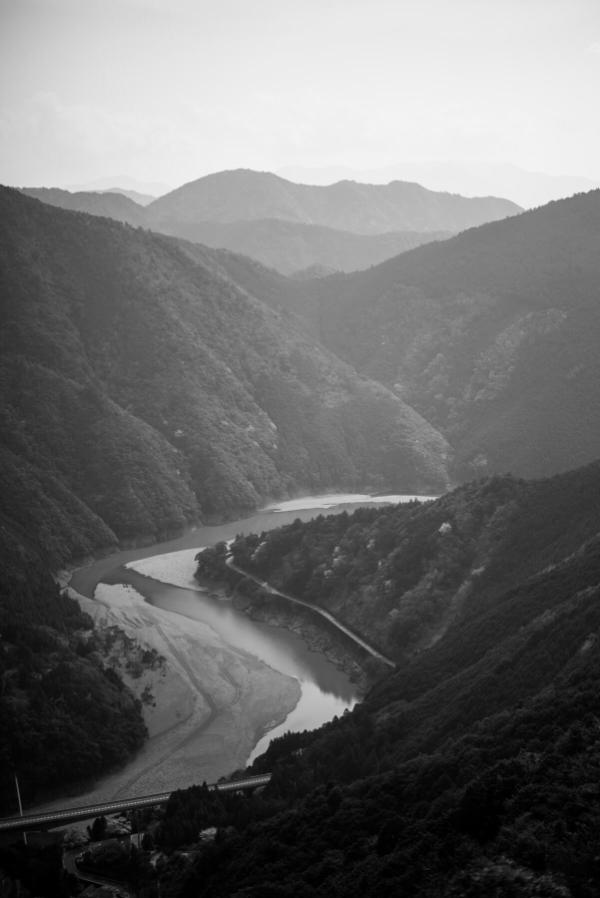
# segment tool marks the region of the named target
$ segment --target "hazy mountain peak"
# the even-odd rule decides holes
[[[468,198],[430,191],[415,182],[396,181],[386,185],[373,185],[343,180],[328,186],[314,186],[293,183],[269,172],[258,172],[246,169],[236,169],[212,174],[189,183],[158,199],[148,207],[149,214],[157,227],[163,227],[170,222],[197,222],[204,221],[227,222],[266,219],[279,219],[318,225],[359,233],[372,234],[404,230],[459,230],[517,213],[520,209],[515,203],[498,198]]]

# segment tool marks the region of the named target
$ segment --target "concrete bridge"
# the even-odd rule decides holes
[[[150,807],[166,804],[174,790],[166,792],[85,806],[60,809],[55,811],[0,819],[0,832],[23,832],[29,830],[51,828],[81,820],[137,809]],[[212,784],[208,786],[209,790],[222,792],[250,790],[268,784],[271,778],[271,772],[261,775],[248,777],[235,781]]]

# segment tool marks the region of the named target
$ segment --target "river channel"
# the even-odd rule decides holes
[[[265,531],[291,522],[298,518],[305,520],[324,514],[380,503],[368,496],[346,495],[326,497],[309,497],[266,509],[249,517],[217,526],[200,526],[173,540],[147,547],[128,550],[108,556],[74,572],[70,585],[78,592],[92,599],[98,583],[126,584],[135,588],[150,604],[166,611],[208,624],[229,646],[249,652],[274,669],[297,679],[301,687],[301,697],[297,705],[284,722],[262,737],[248,759],[248,763],[265,750],[272,738],[284,732],[315,728],[352,707],[358,699],[356,685],[321,653],[310,650],[299,636],[287,630],[254,621],[242,612],[236,610],[229,601],[223,601],[193,586],[193,566],[190,562],[190,550],[212,545],[240,534]],[[170,555],[170,569],[175,565],[185,566],[183,583],[189,575],[190,588],[161,581],[169,579],[168,575],[145,576],[126,565],[166,554]],[[408,501],[412,496],[397,496],[394,501]],[[175,582],[182,584],[180,569]]]

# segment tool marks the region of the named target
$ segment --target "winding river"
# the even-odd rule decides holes
[[[267,508],[249,517],[217,526],[202,526],[192,529],[179,538],[147,547],[128,550],[108,556],[74,572],[70,584],[77,592],[92,598],[98,583],[129,584],[151,604],[167,611],[207,623],[228,645],[246,650],[276,670],[296,678],[300,683],[302,692],[300,701],[284,722],[270,731],[257,744],[247,762],[264,751],[273,737],[287,731],[298,731],[316,727],[351,708],[358,699],[355,684],[320,653],[311,651],[299,636],[287,630],[256,622],[233,608],[230,602],[219,601],[194,587],[191,574],[189,550],[211,545],[239,534],[269,530],[298,519],[309,520],[321,514],[378,504],[383,501],[403,501],[427,497],[398,496],[373,499],[369,496],[351,494],[342,496],[307,497]],[[126,565],[140,560],[181,551],[181,564],[186,563],[190,574],[189,589],[146,576]]]

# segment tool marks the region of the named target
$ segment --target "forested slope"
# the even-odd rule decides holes
[[[421,418],[383,386],[366,380],[314,343],[294,317],[276,308],[280,277],[253,263],[123,225],[111,219],[57,209],[10,189],[0,190],[0,628],[2,635],[2,742],[0,750],[4,776],[0,790],[12,800],[12,767],[18,762],[24,794],[94,774],[124,760],[144,739],[141,713],[117,678],[108,678],[94,653],[89,621],[60,596],[49,574],[70,561],[135,540],[153,541],[202,517],[232,515],[255,507],[270,496],[290,491],[338,488],[441,489],[447,482],[448,443]],[[271,308],[256,297],[263,283]]]
[[[328,278],[313,285],[315,302],[299,306],[319,322],[323,341],[360,370],[390,386],[445,434],[456,451],[458,478],[465,479],[484,473],[511,471],[522,476],[549,475],[592,460],[600,455],[600,410],[597,387],[600,371],[596,348],[600,334],[598,287],[600,276],[600,191],[592,191],[510,218],[471,229],[447,241],[415,249],[366,272]]]
[[[2,193],[2,388],[3,440],[13,456],[53,477],[77,498],[119,538],[156,535],[179,527],[202,512],[223,515],[254,506],[267,496],[293,489],[368,484],[413,489],[443,485],[447,445],[434,429],[385,388],[357,377],[351,369],[311,342],[291,318],[269,308],[233,282],[215,254],[107,220],[56,210],[8,190]],[[260,268],[251,287],[260,292]]]
[[[530,482],[500,477],[464,487],[427,506],[365,511],[301,524],[261,537],[261,573],[301,581],[304,556],[322,550],[330,569],[343,554],[334,594],[346,596],[339,611],[379,636],[382,595],[365,588],[367,580],[405,570],[406,582],[394,584],[393,602],[398,609],[412,593],[412,639],[400,640],[388,618],[389,644],[397,646],[398,669],[375,687],[356,710],[314,733],[283,736],[254,764],[254,770],[273,770],[273,783],[251,813],[230,815],[235,831],[200,856],[180,895],[378,895],[383,893],[428,896],[501,895],[593,898],[600,886],[595,834],[600,818],[600,750],[597,684],[600,667],[600,468],[597,464],[544,481]],[[422,613],[425,634],[442,593],[463,595],[451,621],[428,648],[415,642]],[[368,553],[376,554],[375,570],[366,575]],[[236,555],[240,561],[248,541],[237,540]],[[284,552],[284,562],[275,562],[275,544]]]

